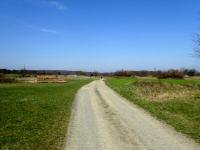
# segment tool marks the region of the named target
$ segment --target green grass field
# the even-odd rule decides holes
[[[131,101],[140,106],[151,113],[151,114],[159,119],[164,121],[174,127],[178,131],[184,133],[189,136],[196,140],[196,141],[200,143],[200,80],[186,80],[164,79],[160,80],[156,79],[151,79],[129,78],[108,78],[106,81],[107,85],[114,89],[124,97]]]
[[[73,80],[66,83],[59,84],[57,83],[34,84],[23,83],[19,84],[0,84],[0,149],[18,150],[22,150],[24,149],[28,150],[32,150],[59,149],[64,145],[64,139],[66,135],[68,122],[69,121],[72,103],[76,92],[79,88],[85,84],[89,83],[92,80]]]

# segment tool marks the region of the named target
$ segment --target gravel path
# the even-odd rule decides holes
[[[192,140],[177,132],[170,127],[158,121],[147,113],[135,105],[127,101],[116,93],[111,89],[105,85],[105,84],[102,80],[98,80],[91,83],[81,88],[77,94],[72,113],[67,139],[65,150],[200,150],[200,146]]]

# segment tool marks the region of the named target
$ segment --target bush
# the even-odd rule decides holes
[[[16,82],[16,80],[11,78],[0,78],[0,83],[12,83]]]
[[[129,77],[133,75],[131,71],[127,71],[121,70],[122,71],[118,71],[113,74],[116,76],[120,76]]]
[[[0,83],[12,83],[17,81],[13,78],[7,78],[5,74],[1,73],[0,74]]]
[[[182,71],[176,70],[168,70],[170,71],[160,72],[157,74],[157,78],[162,79],[168,78],[177,79],[183,79],[184,77],[184,73]]]
[[[185,74],[189,76],[193,76],[197,75],[198,71],[197,71],[194,69],[185,69],[183,70],[184,74]]]

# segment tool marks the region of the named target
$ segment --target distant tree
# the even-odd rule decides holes
[[[193,69],[182,69],[181,71],[186,75],[190,76],[194,76],[199,72],[197,70]]]
[[[194,69],[190,69],[187,74],[189,76],[195,76],[197,71]]]
[[[171,70],[166,71],[162,71],[157,74],[157,78],[162,79],[168,78],[177,79],[183,79],[184,77],[184,72],[183,71],[171,69]]]
[[[94,71],[93,74],[94,76],[98,76],[99,75],[98,71]]]

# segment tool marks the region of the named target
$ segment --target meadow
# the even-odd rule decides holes
[[[39,150],[52,149],[58,149],[62,148],[66,134],[67,130],[67,126],[70,118],[70,114],[73,101],[75,94],[80,87],[90,82],[90,79],[86,79],[82,80],[72,80],[65,83],[45,83],[41,84],[35,83],[36,84],[25,83],[0,84],[0,145],[0,149],[4,150],[20,150],[25,149],[29,150],[35,149]]]
[[[200,80],[196,79],[190,79],[186,80],[182,79],[167,79],[145,78],[121,77],[115,77],[106,79],[106,84],[112,88],[117,92],[130,101],[138,105],[149,112],[154,116],[170,125],[175,128],[179,132],[181,132],[192,138],[200,143]]]

